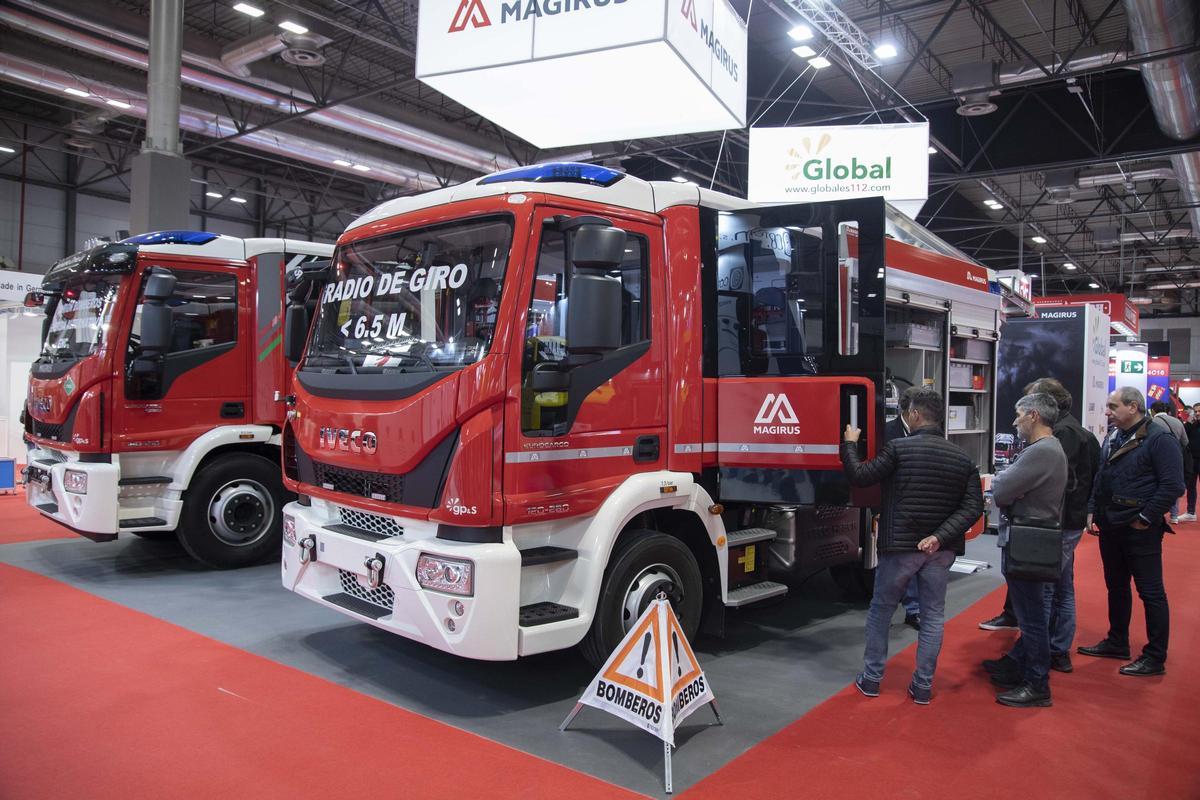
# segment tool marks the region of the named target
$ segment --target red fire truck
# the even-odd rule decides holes
[[[284,348],[299,363],[283,438],[285,483],[299,498],[285,508],[282,580],[287,589],[386,630],[465,657],[500,660],[579,645],[593,661],[603,659],[660,591],[671,599],[687,633],[722,629],[726,610],[781,595],[788,586],[778,581],[830,566],[861,577],[874,563],[870,510],[879,504],[878,492],[852,489],[843,478],[837,448],[847,423],[865,429],[864,453],[874,453],[886,420],[885,388],[913,383],[939,386],[960,423],[950,433],[987,468],[991,459],[991,389],[1000,304],[986,270],[875,199],[765,207],[684,184],[648,182],[600,166],[554,163],[499,173],[451,188],[389,201],[353,223],[340,240],[312,325],[296,307]]]
[[[278,396],[287,378],[281,347],[285,269],[302,272],[308,261],[330,258],[333,246],[280,239],[243,239],[193,231],[164,231],[99,245],[56,263],[45,276],[42,292],[27,299],[27,305],[44,305],[43,350],[32,366],[23,420],[27,449],[26,500],[44,515],[95,541],[113,540],[120,531],[152,538],[175,535],[193,557],[215,568],[254,563],[279,546],[279,512],[287,498],[279,476],[279,433],[286,409]]]

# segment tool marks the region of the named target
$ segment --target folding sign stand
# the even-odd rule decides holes
[[[710,705],[719,726],[723,724],[715,698],[665,595],[660,593],[656,601],[648,607],[603,666],[560,726],[560,731],[565,731],[585,705],[592,705],[620,717],[662,739],[664,746],[664,781],[666,794],[673,791],[671,750],[674,745],[674,729],[688,716],[702,705]]]

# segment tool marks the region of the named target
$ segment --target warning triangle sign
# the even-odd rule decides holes
[[[675,726],[696,709],[716,700],[697,659],[669,602],[665,598],[651,603],[588,686],[578,703],[599,708],[622,718],[673,745]],[[577,705],[564,727],[579,709]]]

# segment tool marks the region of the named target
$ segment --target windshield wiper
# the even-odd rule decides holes
[[[319,355],[317,356],[309,356],[305,359],[303,367],[335,366],[348,365],[352,374],[358,374],[357,368],[351,356],[339,356]]]
[[[423,366],[430,372],[436,371],[435,365],[425,354],[410,353],[389,353],[387,357],[392,358],[408,359],[413,363]]]

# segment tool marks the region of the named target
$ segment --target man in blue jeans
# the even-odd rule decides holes
[[[910,435],[886,442],[873,460],[862,462],[859,453],[860,430],[847,426],[840,452],[844,471],[850,483],[855,486],[884,485],[873,600],[868,611],[863,672],[856,677],[855,685],[867,697],[878,697],[886,661],[891,617],[909,582],[916,576],[920,616],[916,667],[907,692],[918,705],[931,702],[933,678],[943,635],[946,586],[955,556],[964,552],[965,534],[984,511],[979,472],[965,452],[945,438],[939,426],[945,410],[940,394],[929,386],[912,393],[908,409],[903,412]]]

